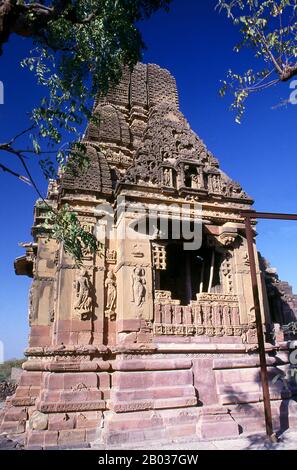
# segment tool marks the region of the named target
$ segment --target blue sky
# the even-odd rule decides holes
[[[156,63],[169,69],[177,79],[181,108],[193,128],[219,160],[223,170],[242,185],[255,200],[255,208],[264,211],[297,213],[296,177],[297,163],[296,156],[297,106],[275,107],[284,99],[288,99],[290,93],[289,84],[285,84],[253,97],[249,102],[246,115],[240,126],[235,123],[234,116],[228,109],[229,101],[218,96],[218,89],[229,68],[238,71],[246,70],[253,59],[248,51],[242,55],[232,52],[238,38],[237,32],[224,15],[214,11],[215,0],[174,0],[170,13],[160,12],[141,26],[147,47],[144,56],[144,62]],[[27,342],[28,331],[27,320],[27,302],[30,279],[14,275],[13,260],[24,253],[17,243],[31,240],[30,232],[33,219],[33,206],[37,196],[30,187],[9,176],[0,173],[0,191],[2,203],[0,207],[1,233],[0,284],[1,306],[0,339],[4,342],[6,359],[21,356]],[[15,37],[5,46],[4,54],[0,59],[0,79],[5,84],[5,104],[0,106],[0,143],[26,126],[26,114],[42,94],[34,84],[33,77],[19,66],[19,60],[26,55],[27,41]],[[290,282],[297,292],[296,254],[295,243],[297,232],[297,222],[265,222],[258,223],[258,247],[278,270],[281,278]],[[41,187],[45,190],[46,186],[40,175],[37,163],[32,161],[32,170]],[[7,157],[5,162],[17,169],[17,162],[11,157]]]

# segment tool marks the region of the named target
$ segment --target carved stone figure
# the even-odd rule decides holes
[[[87,168],[71,170],[75,162],[60,173],[56,184],[50,183],[47,204],[54,209],[67,201],[69,208],[77,213],[82,227],[95,234],[101,247],[95,252],[83,252],[84,268],[80,270],[60,242],[48,238],[41,226],[46,212],[43,204],[37,203],[33,229],[34,243],[24,244],[26,255],[18,258],[15,265],[17,274],[31,276],[35,286],[30,298],[32,327],[24,370],[17,393],[7,401],[0,420],[0,433],[25,433],[24,440],[28,446],[88,446],[96,439],[99,446],[116,441],[134,445],[133,438],[153,437],[157,426],[161,436],[174,424],[175,435],[191,439],[207,435],[211,439],[238,436],[238,429],[259,429],[262,412],[258,382],[257,328],[248,316],[252,302],[246,238],[243,223],[246,210],[252,218],[251,201],[238,184],[230,180],[201,140],[192,130],[179,109],[175,80],[168,72],[153,65],[136,64],[135,71],[125,67],[119,84],[104,97],[95,99],[94,114],[100,118],[91,121],[82,141],[89,158]],[[269,306],[275,301],[272,318],[265,310],[265,321],[285,318],[284,303],[297,315],[297,296],[267,267],[262,272],[276,296],[273,301],[268,290]],[[187,234],[198,227],[202,228],[202,247],[186,249]],[[273,353],[274,365],[285,361],[285,342],[281,347],[266,348]],[[262,281],[259,290],[262,309],[267,296]],[[280,390],[274,390],[275,405],[281,400]],[[274,422],[279,419],[279,406],[274,406]],[[126,432],[130,425],[133,414],[133,433]],[[266,325],[266,335],[273,331]]]
[[[198,174],[193,174],[191,180],[192,178],[192,188],[195,189],[199,189],[200,187],[200,178]]]
[[[166,270],[167,264],[167,258],[166,247],[163,245],[159,245],[155,243],[152,246],[152,251],[154,267],[158,270]]]
[[[172,173],[170,169],[166,168],[165,168],[164,172],[164,176],[163,180],[164,182],[164,186],[171,187],[172,185]]]
[[[111,270],[107,273],[107,277],[105,281],[105,286],[107,290],[106,299],[106,310],[105,312],[107,317],[108,317],[112,320],[114,320],[116,316],[115,311],[116,296],[117,294],[116,283],[114,274]]]
[[[106,251],[106,262],[109,264],[116,264],[117,257],[117,253],[116,250],[112,250],[108,249]]]
[[[132,279],[132,300],[136,305],[138,307],[143,306],[141,305],[145,302],[146,290],[145,270],[140,268],[136,268],[133,270]]]
[[[81,317],[86,314],[91,313],[92,307],[91,284],[88,276],[87,269],[81,268],[75,282],[75,293],[76,299],[74,305],[74,310],[76,311],[77,315]]]

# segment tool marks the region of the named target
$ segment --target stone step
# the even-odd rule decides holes
[[[28,417],[28,414],[26,408],[10,407],[8,407],[5,412],[3,418],[3,422],[16,422],[25,420],[26,421]]]
[[[3,421],[1,427],[1,432],[7,433],[10,434],[20,434],[25,432],[26,421],[25,423],[25,421],[19,422],[21,421]]]

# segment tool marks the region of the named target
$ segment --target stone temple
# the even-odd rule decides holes
[[[55,208],[67,203],[77,213],[82,224],[87,230],[96,231],[101,247],[97,254],[84,253],[83,266],[78,268],[74,261],[54,239],[49,240],[43,225],[46,215],[46,208],[38,200],[35,209],[32,243],[24,243],[26,254],[15,261],[16,274],[33,277],[29,298],[30,336],[22,375],[16,393],[8,399],[0,419],[1,431],[24,435],[28,448],[47,448],[55,446],[97,444],[120,446],[144,442],[173,440],[182,437],[212,438],[231,437],[265,430],[255,322],[247,245],[241,211],[252,207],[252,199],[220,169],[218,161],[191,128],[179,108],[176,82],[170,73],[156,65],[138,64],[132,72],[125,70],[120,84],[94,105],[94,113],[100,115],[100,122],[90,122],[83,139],[88,149],[90,163],[87,169],[78,171],[69,170],[49,185],[47,201]],[[281,282],[265,260],[257,256],[263,325],[265,329],[267,358],[275,430],[297,424],[297,413],[291,398],[294,391],[285,389],[281,380],[271,382],[274,377],[288,370],[288,346],[278,326],[296,319],[297,301],[288,284]],[[201,234],[201,242],[189,249],[188,232]]]

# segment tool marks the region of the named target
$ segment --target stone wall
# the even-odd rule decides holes
[[[86,230],[93,231],[102,245],[96,254],[85,252],[80,267],[44,229],[46,211],[40,201],[36,204],[33,231],[34,243],[24,244],[26,254],[15,261],[16,273],[32,276],[29,304],[30,337],[22,376],[15,394],[8,399],[0,418],[1,430],[11,433],[25,433],[27,447],[42,448],[65,445],[86,445],[96,441],[106,445],[193,436],[201,438],[228,437],[263,429],[263,409],[251,280],[242,211],[251,208],[252,199],[219,168],[219,163],[195,133],[179,110],[175,80],[169,72],[154,65],[139,64],[132,73],[125,69],[120,85],[103,100],[96,100],[93,112],[101,115],[100,126],[90,122],[84,138],[90,160],[89,168],[77,174],[69,170],[49,185],[48,204],[56,208],[69,203]],[[295,392],[294,386],[289,393],[281,379],[272,385],[274,374],[284,375],[289,367],[287,343],[280,336],[267,336],[266,350],[269,368],[275,425],[284,427],[288,405],[290,409],[290,425],[295,425],[296,412],[288,400]],[[185,281],[186,301],[174,298],[172,291],[160,288],[161,271],[168,272],[168,244],[179,244],[179,258],[169,284]],[[199,220],[203,242],[190,257],[185,251],[186,237],[174,238],[172,228],[176,220],[193,228]],[[262,318],[266,331],[272,331],[273,326],[263,269],[257,264]],[[171,227],[164,241],[162,229],[165,218],[170,219]],[[178,270],[179,264],[183,266],[182,275]]]

